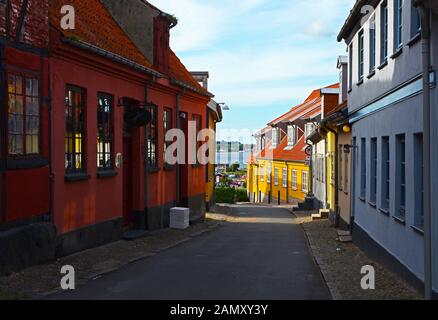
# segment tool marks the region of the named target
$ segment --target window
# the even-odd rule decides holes
[[[198,159],[197,151],[200,149],[202,145],[202,141],[199,141],[197,140],[200,132],[201,132],[202,128],[202,117],[199,115],[193,115],[193,121],[195,122],[196,130],[196,148],[194,151],[194,156],[196,163],[196,164],[200,164],[200,159]]]
[[[386,1],[382,4],[381,9],[381,42],[380,46],[381,52],[381,64],[383,64],[387,61],[388,55],[388,5]]]
[[[402,22],[403,8],[403,0],[394,0],[394,46],[395,50],[399,49],[402,45],[402,26],[403,20]]]
[[[417,8],[412,5],[411,6],[411,36],[413,37],[420,33],[421,31],[421,19],[420,12]]]
[[[274,169],[274,185],[277,186],[279,185],[279,170],[276,166]]]
[[[288,186],[288,170],[285,168],[283,168],[282,173],[282,184],[284,188],[287,188]]]
[[[305,137],[306,139],[314,132],[316,128],[315,124],[311,123],[307,123],[305,126]]]
[[[423,172],[424,168],[423,155],[423,136],[421,133],[415,135],[414,139],[415,147],[414,145],[415,151],[415,198],[417,202],[415,206],[416,207],[415,218],[415,223],[414,221],[415,226],[422,228],[424,224],[424,185]]]
[[[298,171],[294,170],[292,172],[292,188],[293,190],[297,190],[297,172]]]
[[[359,58],[359,66],[358,64],[359,71],[358,69],[359,75],[359,81],[362,81],[364,77],[364,32],[362,29],[359,34],[359,52],[358,50]]]
[[[288,146],[294,146],[296,143],[296,127],[291,125],[289,126],[288,127]]]
[[[98,134],[97,151],[97,165],[100,170],[113,169],[113,97],[109,95],[103,94],[98,94],[97,119]]]
[[[66,92],[66,138],[65,136],[66,144],[66,169],[67,173],[72,173],[85,171],[86,167],[86,113],[86,105],[85,90],[81,88],[72,86],[68,86]]]
[[[163,144],[163,148],[164,160],[167,165],[166,156],[166,151],[168,147],[173,143],[169,141],[166,141],[166,134],[167,134],[169,130],[173,129],[173,117],[172,110],[168,108],[164,108],[163,117],[163,132],[164,130],[163,137],[164,142]]]
[[[370,22],[369,33],[370,41],[369,46],[370,44],[369,55],[370,53],[369,62],[369,72],[371,73],[375,70],[376,62],[376,28],[375,15],[373,15]]]
[[[362,199],[366,199],[366,189],[367,185],[366,181],[367,179],[366,160],[366,139],[362,137],[361,142],[361,191],[360,195]]]
[[[35,78],[26,77],[16,74],[8,74],[8,81],[8,151],[10,156],[19,156],[37,154],[39,153],[39,120],[40,116],[39,81]]]
[[[272,131],[272,147],[275,148],[278,146],[279,136],[278,128],[273,128]]]
[[[381,207],[385,210],[389,210],[390,206],[390,142],[389,137],[383,137],[382,140],[382,202]]]
[[[158,131],[157,124],[158,120],[157,111],[157,106],[153,105],[148,105],[146,110],[150,113],[151,119],[150,123],[146,125],[145,140],[146,138],[146,156],[147,164],[150,169],[158,169],[157,149]]]
[[[302,191],[304,192],[308,192],[308,173],[307,171],[303,171],[302,174]]]
[[[397,209],[396,216],[404,219],[406,215],[406,149],[405,136],[400,134],[397,138],[396,151],[397,151],[396,156],[397,180],[396,178],[397,184]]]
[[[272,172],[272,168],[271,165],[268,165],[267,172],[267,183],[271,183]]]
[[[370,186],[371,190],[370,201],[375,204],[376,204],[377,196],[377,138],[372,138],[371,141],[371,148],[370,161],[371,165]]]
[[[264,182],[265,171],[264,167],[260,167],[260,181],[263,182]]]
[[[349,89],[352,89],[353,79],[353,43],[351,43],[349,47]]]

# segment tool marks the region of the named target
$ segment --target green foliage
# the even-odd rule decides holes
[[[232,204],[236,202],[246,202],[248,201],[247,190],[245,189],[237,188],[237,189],[229,187],[220,187],[216,188],[216,202],[219,203],[223,203]]]

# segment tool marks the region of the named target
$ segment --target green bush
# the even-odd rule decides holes
[[[217,187],[216,190],[216,202],[219,203],[223,203],[232,204],[235,202],[233,201],[242,202],[247,202],[248,198],[246,189],[237,189],[229,187]]]
[[[246,189],[242,189],[240,188],[235,190],[236,196],[237,203],[238,202],[247,202],[249,201],[247,191]]]

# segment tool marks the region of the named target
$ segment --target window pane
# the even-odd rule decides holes
[[[11,93],[15,93],[16,80],[15,75],[9,74],[8,77],[8,92]]]

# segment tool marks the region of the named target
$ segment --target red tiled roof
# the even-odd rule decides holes
[[[312,110],[316,108],[316,107],[320,107],[321,97],[321,89],[334,89],[339,88],[339,82],[325,87],[320,89],[314,90],[306,99],[302,104],[293,107],[286,113],[272,121],[268,124],[276,124],[280,122],[293,121],[301,117],[307,113],[307,112]]]
[[[151,64],[144,56],[131,40],[124,32],[99,0],[50,0],[50,22],[53,27],[61,32],[66,37],[76,39],[95,46],[107,51],[118,55],[146,67],[151,67]],[[63,5],[72,5],[75,9],[76,18],[74,30],[62,30],[60,26],[61,15],[60,10]]]
[[[290,150],[285,150],[288,145],[288,140],[286,136],[277,148],[271,150],[272,144],[270,144],[256,156],[257,159],[274,160],[283,161],[287,161],[304,162],[306,159],[306,155],[304,150],[306,146],[306,144],[303,137],[300,138],[295,146]]]

